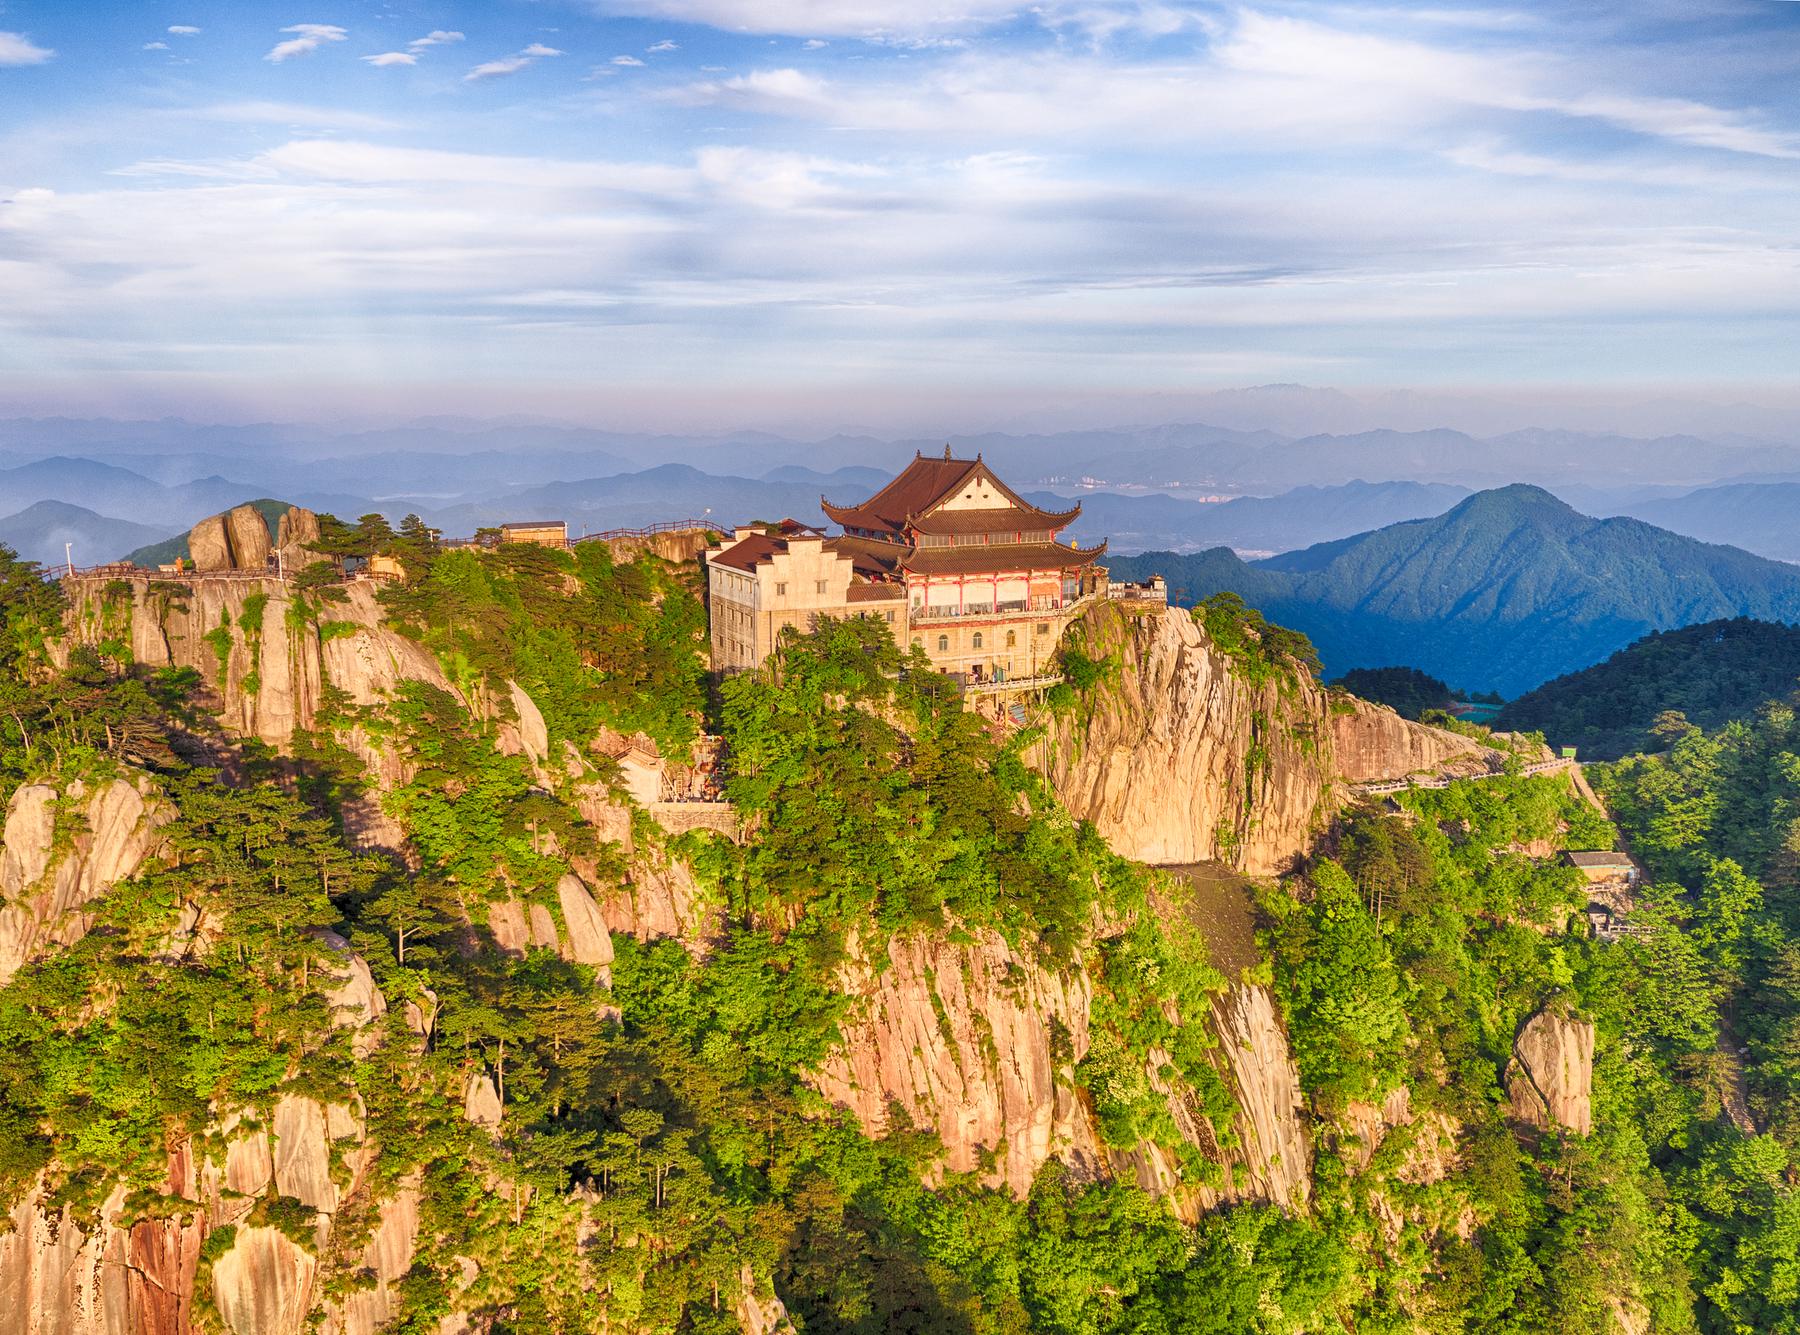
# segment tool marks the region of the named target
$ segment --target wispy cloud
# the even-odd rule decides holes
[[[191,36],[200,34],[202,30],[200,27],[191,25],[172,25],[167,28],[167,32],[172,35],[183,36]]]
[[[143,45],[142,49],[146,51],[166,51],[170,49],[167,43],[159,41],[154,41]]]
[[[42,64],[52,59],[56,53],[52,50],[37,45],[20,33],[0,30],[0,66],[22,66]]]
[[[348,37],[347,29],[334,25],[309,23],[292,25],[282,28],[280,32],[295,34],[291,39],[279,43],[266,54],[265,60],[274,63],[280,63],[295,57],[312,53],[328,43],[342,42]]]
[[[1105,144],[1127,141],[1226,149],[1282,149],[1320,143],[1398,145],[1467,127],[1472,116],[1502,122],[1549,116],[1604,124],[1672,143],[1784,159],[1800,156],[1800,134],[1762,123],[1756,115],[1693,101],[1594,88],[1594,73],[1535,53],[1459,48],[1370,33],[1345,31],[1307,20],[1242,11],[1196,55],[1123,62],[1090,53],[970,50],[926,66],[824,76],[786,66],[670,89],[665,98],[891,132],[923,132],[979,140],[1003,133],[1026,140]]]
[[[415,39],[408,44],[410,49],[416,51],[439,45],[450,44],[465,41],[465,35],[459,31],[434,30],[421,38]]]
[[[647,48],[648,53],[658,53],[671,52],[679,49],[677,43],[672,40],[665,39],[654,44]]]
[[[620,67],[644,67],[646,62],[634,56],[621,54],[612,58],[610,64]]]
[[[477,65],[465,75],[465,82],[478,82],[512,75],[534,64],[538,59],[563,55],[562,51],[540,43],[533,43],[518,53]]]
[[[359,59],[377,68],[399,66],[412,66],[417,64],[418,56],[410,52],[393,51],[372,55],[365,55]]]
[[[832,0],[829,4],[815,0],[589,0],[595,11],[606,17],[652,17],[687,23],[700,23],[730,31],[789,36],[918,37],[971,31],[1035,8],[1028,0]]]

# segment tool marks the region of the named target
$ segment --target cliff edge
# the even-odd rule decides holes
[[[1080,693],[1074,707],[1051,713],[1034,757],[1072,816],[1092,821],[1117,853],[1154,864],[1220,861],[1250,875],[1272,875],[1290,867],[1344,802],[1350,786],[1463,764],[1485,765],[1486,749],[1471,739],[1402,719],[1390,709],[1331,694],[1300,669],[1261,676],[1245,672],[1184,609],[1147,610],[1101,602],[1072,624],[1067,642],[1104,667],[1099,681]]]

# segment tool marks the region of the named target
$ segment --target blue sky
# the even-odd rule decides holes
[[[0,0],[0,409],[284,416],[372,410],[542,413],[634,425],[960,421],[1003,404],[1152,401],[1222,386],[1280,381],[1482,394],[1693,392],[1792,403],[1800,318],[1800,4],[1653,0],[1573,5],[1120,3],[1099,0],[490,0],[486,3]]]

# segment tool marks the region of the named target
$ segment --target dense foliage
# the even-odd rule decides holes
[[[1702,1326],[1710,1330],[1800,1331],[1800,998],[1800,729],[1793,704],[1773,702],[1709,735],[1697,728],[1671,727],[1672,746],[1662,755],[1630,757],[1598,774],[1599,786],[1654,881],[1643,917],[1649,935],[1633,945],[1614,1020],[1630,1048],[1668,1055],[1670,1071],[1652,1073],[1639,1057],[1625,1082],[1654,1148],[1660,1141],[1684,1239],[1690,1238]]]
[[[1403,717],[1417,721],[1427,710],[1447,711],[1452,701],[1451,691],[1447,683],[1411,667],[1353,668],[1335,680],[1333,684],[1361,698],[1389,706]]]
[[[1572,745],[1595,759],[1616,759],[1632,751],[1664,749],[1670,742],[1665,716],[1672,710],[1693,725],[1712,730],[1737,717],[1749,717],[1764,701],[1785,698],[1800,685],[1800,627],[1736,617],[1651,634],[1592,667],[1555,679],[1509,703],[1494,723],[1500,729],[1542,732],[1553,745]]]
[[[401,552],[413,577],[383,594],[385,603],[401,628],[431,646],[457,684],[480,682],[495,695],[504,695],[508,680],[520,683],[542,710],[553,742],[590,739],[601,726],[646,733],[676,751],[694,738],[704,697],[701,653],[705,632],[704,610],[676,569],[649,556],[624,564],[615,563],[605,543],[582,543],[569,552],[520,543],[485,552],[468,549],[438,551],[434,542],[409,537],[403,524]]]
[[[400,552],[408,578],[387,597],[394,624],[434,650],[456,690],[412,682],[364,708],[328,686],[286,758],[232,741],[207,720],[187,677],[133,668],[104,605],[61,671],[46,652],[62,601],[27,565],[0,558],[0,788],[126,776],[170,813],[165,854],[97,903],[92,931],[39,957],[0,991],[0,1206],[38,1184],[85,1222],[118,1184],[144,1220],[195,1208],[162,1192],[170,1152],[223,1153],[222,1111],[259,1123],[284,1096],[360,1101],[375,1154],[368,1189],[343,1204],[320,1269],[341,1292],[357,1284],[375,1202],[405,1182],[420,1192],[420,1238],[395,1330],[424,1333],[457,1307],[494,1332],[730,1332],[743,1285],[772,1283],[799,1332],[1099,1335],[1356,1332],[1603,1335],[1622,1311],[1655,1332],[1800,1332],[1800,1090],[1800,725],[1785,705],[1709,734],[1683,727],[1668,754],[1625,762],[1601,782],[1652,879],[1616,942],[1586,932],[1581,878],[1546,852],[1611,846],[1615,831],[1559,776],[1460,783],[1351,812],[1301,874],[1259,893],[1267,978],[1279,1001],[1314,1129],[1310,1201],[1216,1207],[1191,1225],[1132,1181],[1049,1164],[1020,1198],[944,1168],[942,1146],[903,1115],[879,1141],[818,1095],[812,1077],[864,1006],[845,983],[911,933],[963,944],[1003,938],[1018,995],[1052,980],[1087,1006],[1086,1050],[1060,1035],[1058,1096],[1091,1108],[1107,1153],[1151,1155],[1192,1186],[1217,1187],[1238,1127],[1208,1017],[1223,984],[1180,886],[1121,859],[1065,813],[1022,757],[1032,734],[1005,736],[962,707],[952,684],[871,621],[831,621],[785,637],[771,667],[702,692],[698,602],[689,578],[650,559],[617,566],[603,549],[445,551],[417,524],[331,528],[328,543]],[[611,789],[596,735],[637,727],[680,749],[705,718],[722,736],[745,841],[663,836]],[[589,967],[497,936],[502,912],[562,915],[557,886],[573,870],[598,898],[630,895],[684,863],[702,894],[692,945],[614,935],[611,966]],[[1592,1020],[1598,1033],[1591,1136],[1533,1130],[1510,1115],[1504,1084],[1519,1028],[1538,1011]],[[1306,648],[1228,598],[1199,613],[1238,671],[1263,679],[1307,670]],[[516,680],[586,765],[541,767],[498,746]],[[369,966],[389,1008],[370,1030],[348,1028],[330,1002],[352,952]],[[311,1211],[271,1194],[252,1217],[313,1245]],[[355,847],[375,803],[406,837],[405,860]],[[464,1095],[490,1081],[502,1115],[493,1132],[464,1116]],[[1104,690],[1110,660],[1068,657],[1087,691]],[[380,791],[361,759],[369,746],[388,758]],[[232,1247],[222,1229],[204,1247],[203,1267]],[[1737,1045],[1751,1047],[1737,1104]]]
[[[1225,590],[1199,601],[1193,612],[1214,645],[1232,660],[1237,669],[1254,687],[1270,680],[1292,679],[1296,674],[1317,675],[1321,664],[1312,642],[1302,632],[1269,622],[1257,609],[1247,606],[1239,595]]]

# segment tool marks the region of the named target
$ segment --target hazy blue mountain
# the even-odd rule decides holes
[[[469,534],[479,526],[535,519],[565,519],[574,535],[617,527],[636,527],[673,520],[702,517],[719,526],[754,520],[790,517],[823,525],[819,482],[780,482],[710,474],[685,464],[668,464],[656,468],[609,477],[561,482],[421,512],[448,534]],[[855,502],[871,495],[879,484],[845,482],[825,488],[833,501]]]
[[[826,489],[824,494],[831,495],[834,488],[859,487],[878,489],[892,479],[893,475],[877,468],[854,466],[846,466],[827,473],[797,465],[786,465],[770,470],[760,479],[767,482],[816,485]]]
[[[77,566],[90,566],[118,559],[133,549],[166,536],[165,529],[106,516],[82,507],[52,500],[42,500],[0,520],[0,544],[6,544],[23,557],[50,566],[61,566],[65,558],[65,543],[72,544],[72,557]]]
[[[212,475],[173,486],[165,486],[137,471],[91,459],[57,456],[0,471],[0,506],[27,506],[46,499],[79,506],[104,514],[128,515],[163,532],[187,528],[200,519],[266,494],[271,488]],[[324,489],[316,484],[292,494],[296,504],[353,516],[375,508],[371,502],[358,496]]]
[[[1163,573],[1184,603],[1230,588],[1276,620],[1312,635],[1331,676],[1353,668],[1405,664],[1466,688],[1516,695],[1558,675],[1589,666],[1651,631],[1736,616],[1788,622],[1800,620],[1800,570],[1730,547],[1707,545],[1630,518],[1593,520],[1535,486],[1514,485],[1473,495],[1439,518],[1412,521],[1247,564],[1224,550],[1188,556],[1159,552],[1109,561],[1120,578]]]
[[[1647,501],[1628,507],[1627,513],[1677,532],[1709,542],[1728,542],[1772,559],[1800,563],[1800,481],[1736,483],[1700,489],[1683,496]]]
[[[1401,521],[1441,514],[1467,495],[1467,490],[1449,485],[1406,482],[1369,483],[1358,480],[1336,487],[1300,487],[1274,497],[1242,497],[1223,502],[1205,503],[1163,495],[1140,497],[1086,491],[1075,494],[1084,511],[1067,534],[1087,544],[1107,537],[1113,551],[1129,553],[1155,549],[1193,551],[1223,545],[1241,552],[1280,552],[1358,533]],[[1027,498],[1046,507],[1067,506],[1069,498],[1050,492],[1031,492]]]
[[[1789,697],[1800,685],[1800,627],[1743,618],[1709,622],[1647,636],[1592,667],[1551,680],[1506,705],[1496,720],[1496,727],[1543,732],[1553,745],[1574,745],[1588,758],[1613,759],[1631,751],[1663,749],[1671,740],[1651,732],[1660,714],[1672,710],[1682,712],[1690,723],[1711,730],[1734,718],[1748,717],[1766,700]]]

